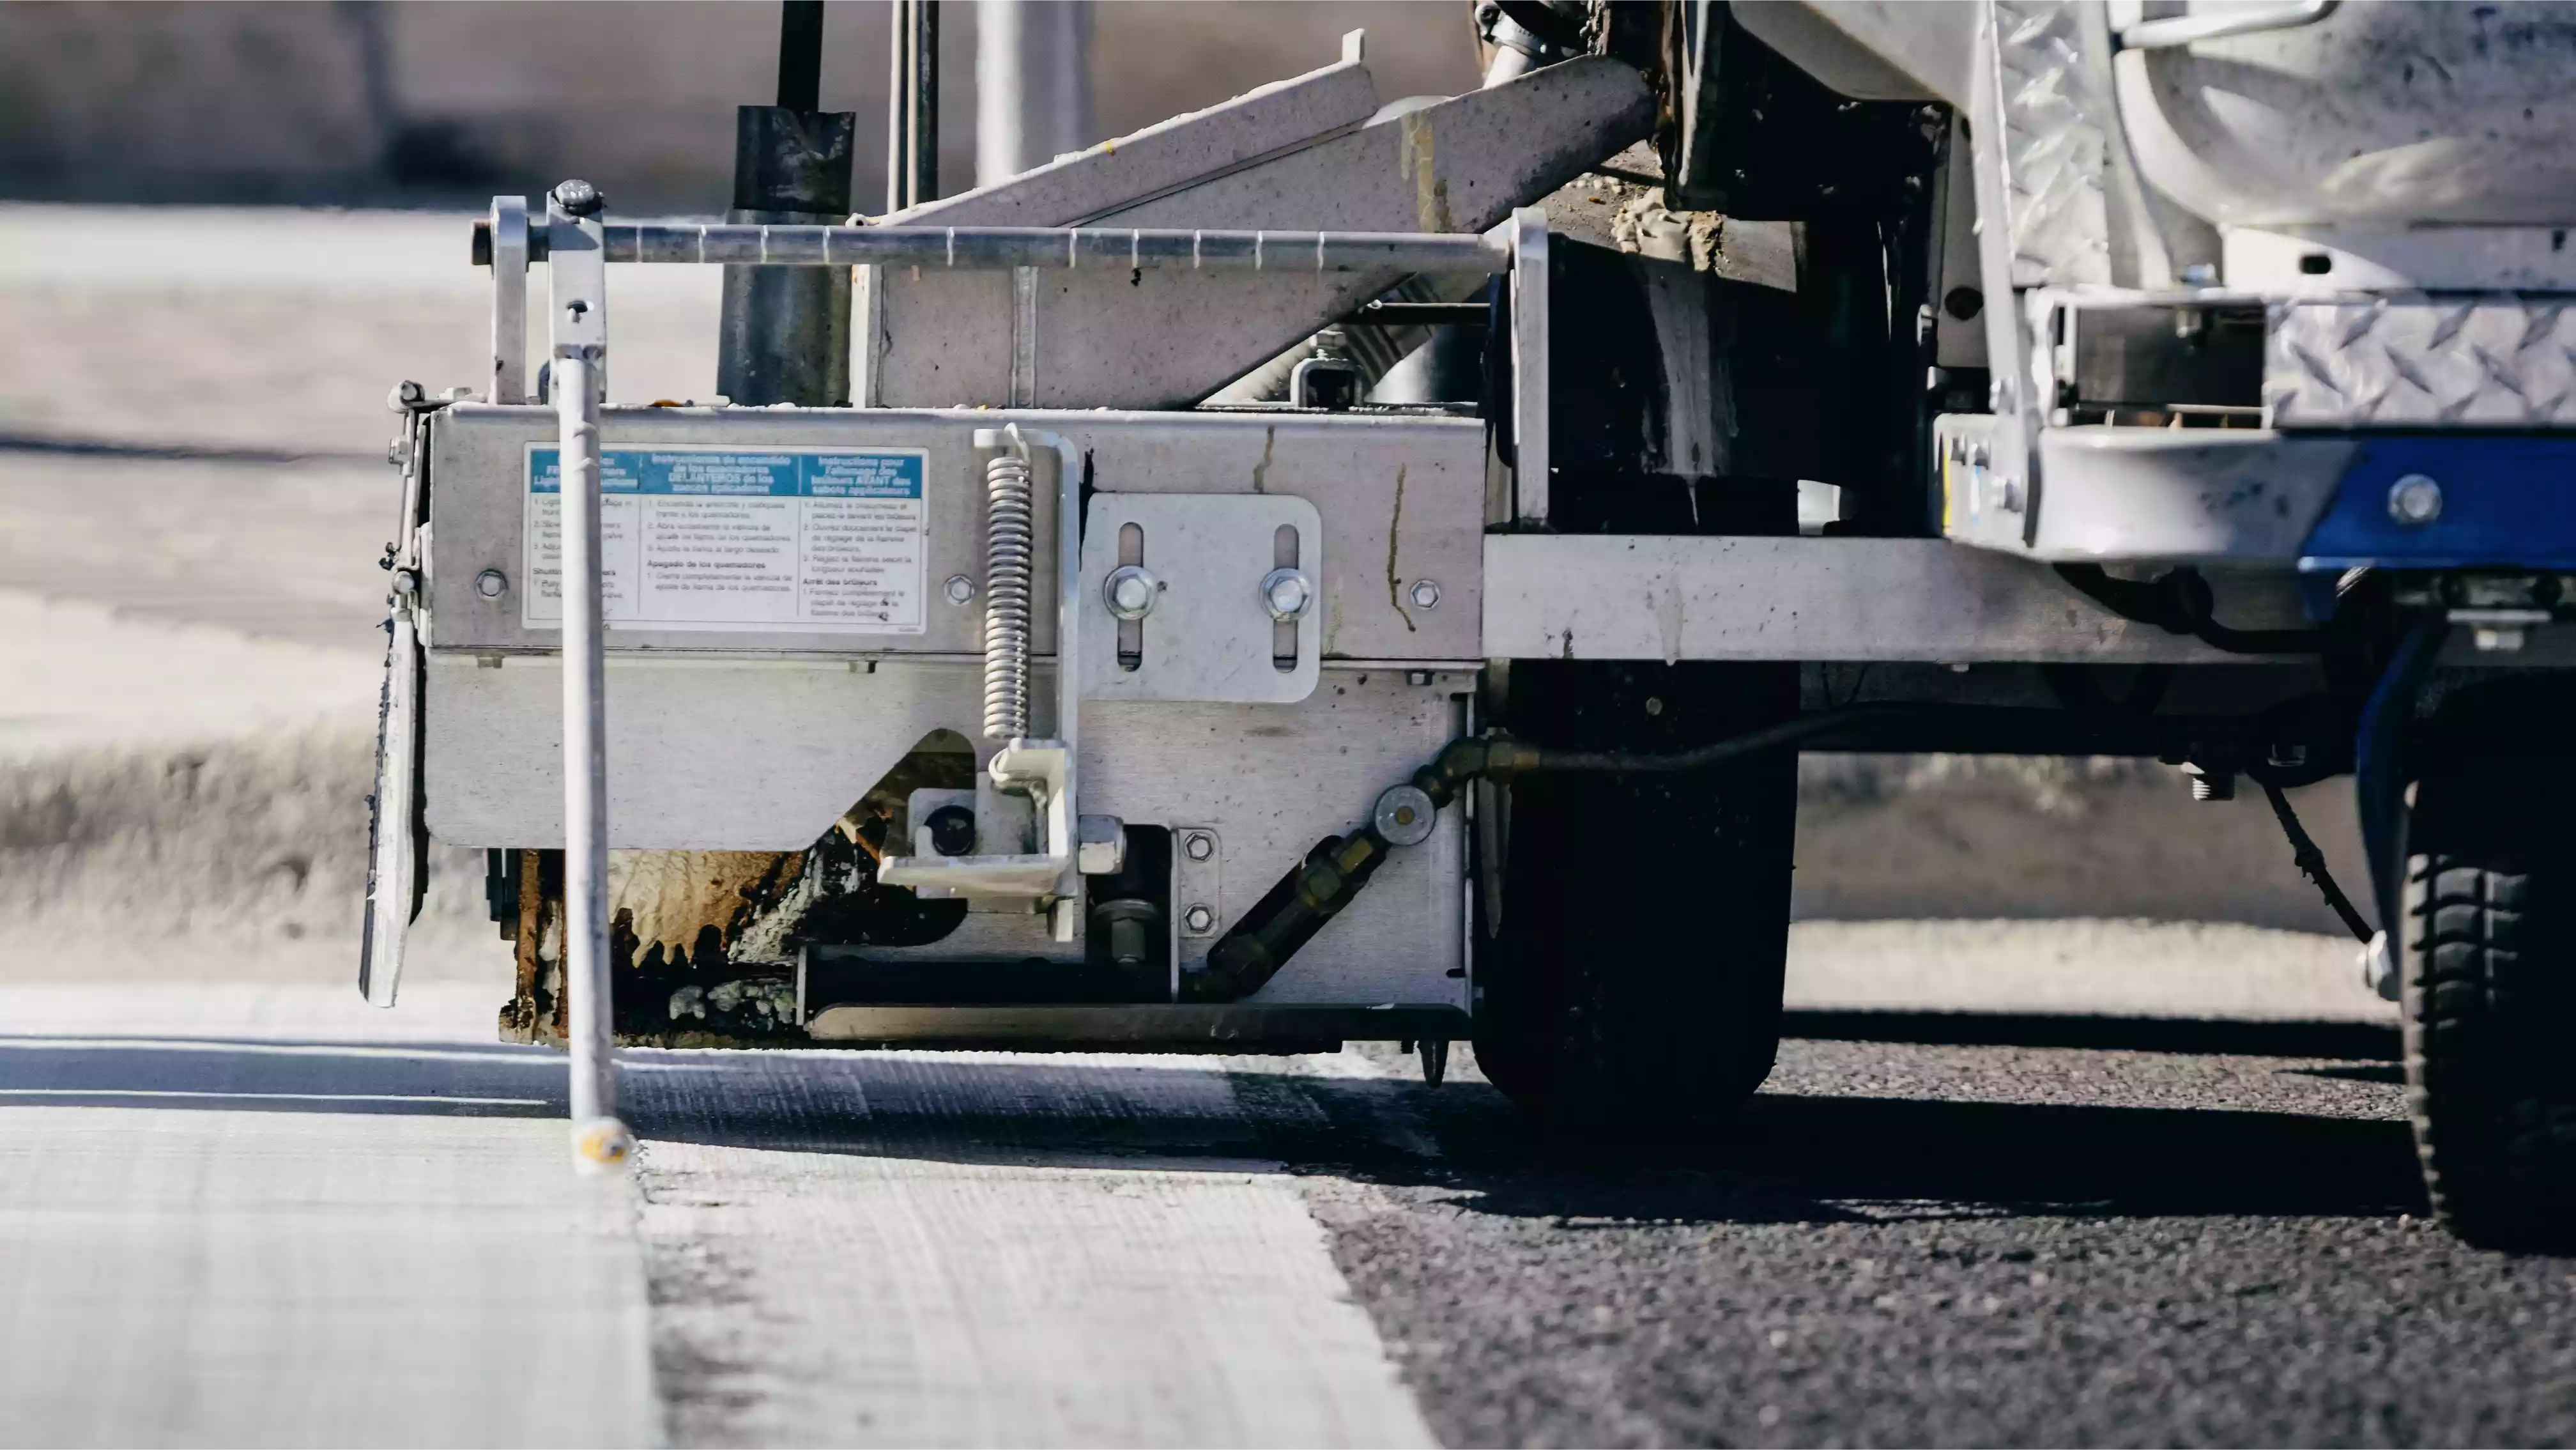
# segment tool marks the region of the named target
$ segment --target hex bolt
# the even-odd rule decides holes
[[[1112,571],[1103,582],[1103,598],[1112,617],[1125,621],[1140,621],[1153,611],[1163,586],[1150,572],[1138,565],[1124,565]]]
[[[1211,859],[1215,853],[1216,843],[1214,837],[1204,832],[1192,832],[1185,837],[1183,845],[1184,853],[1190,860],[1204,862]]]
[[[1215,916],[1211,908],[1202,904],[1193,904],[1186,908],[1183,917],[1184,927],[1193,935],[1206,935],[1212,931],[1215,921]]]
[[[475,586],[478,594],[485,599],[497,599],[503,595],[507,588],[507,578],[499,569],[487,569],[476,575]]]
[[[569,215],[588,216],[600,210],[604,200],[595,186],[585,180],[569,179],[557,185],[552,194],[553,198]]]
[[[963,605],[971,601],[977,591],[974,581],[964,574],[954,574],[946,580],[944,586],[946,596],[952,604]]]
[[[1273,570],[1262,579],[1260,591],[1265,608],[1276,621],[1287,622],[1300,618],[1306,613],[1313,600],[1313,586],[1305,574],[1293,568],[1282,568]]]
[[[2437,520],[2443,511],[2444,498],[2441,486],[2431,477],[2419,473],[2404,475],[2391,486],[2386,506],[2392,519],[2405,527],[2419,527]]]
[[[1408,591],[1410,600],[1416,607],[1427,610],[1436,607],[1442,595],[1441,586],[1436,580],[1425,578],[1413,582]]]

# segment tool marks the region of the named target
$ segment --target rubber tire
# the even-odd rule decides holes
[[[1669,1144],[1702,1136],[1731,1116],[1771,1072],[1779,1043],[1796,807],[1796,755],[1787,751],[1694,775],[1528,777],[1511,785],[1501,913],[1479,944],[1475,1044],[1480,1070],[1550,1136],[1581,1145]],[[1737,734],[1795,711],[1795,666],[1601,664],[1516,661],[1509,682],[1512,731],[1540,743],[1599,749],[1671,750]]]
[[[2489,1248],[2576,1251],[2576,836],[2576,766],[2561,734],[2576,692],[2552,680],[2521,679],[2477,687],[2448,699],[2418,743],[2400,941],[2409,1111],[2428,1194],[2436,1216],[2464,1239]]]

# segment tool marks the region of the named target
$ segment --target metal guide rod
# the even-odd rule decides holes
[[[936,198],[938,191],[938,13],[936,0],[896,0],[891,8],[890,67],[887,168],[887,210],[894,213]]]
[[[1013,268],[1122,271],[1163,268],[1297,272],[1407,271],[1493,274],[1511,268],[1512,244],[1501,236],[1411,233],[1085,228],[956,228],[657,223],[621,223],[605,226],[606,260],[613,263],[716,263],[825,266],[889,265],[986,270]]]
[[[587,1173],[616,1169],[631,1153],[632,1137],[617,1116],[607,904],[606,756],[605,752],[600,418],[605,358],[605,280],[596,191],[583,182],[566,182],[551,198],[552,397],[558,411],[565,813],[565,1019],[570,1061],[570,1105],[576,1166]]]
[[[977,0],[974,7],[975,63],[975,186],[987,186],[1047,164],[1059,156],[1083,150],[1094,140],[1088,66],[1092,21],[1092,0]]]

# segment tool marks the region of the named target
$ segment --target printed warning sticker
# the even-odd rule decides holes
[[[927,455],[919,450],[855,449],[748,450],[697,446],[605,450],[602,462],[602,560],[605,623],[612,629],[915,634],[925,628],[927,519],[923,488]],[[528,448],[523,561],[523,624],[530,629],[560,628],[562,620],[559,450],[533,444]]]

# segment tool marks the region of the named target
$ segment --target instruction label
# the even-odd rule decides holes
[[[927,520],[923,488],[927,455],[921,450],[853,449],[748,450],[699,445],[605,450],[602,462],[603,619],[610,629],[917,634],[925,628]],[[529,445],[523,538],[523,626],[559,630],[562,620],[560,457],[557,447]]]

